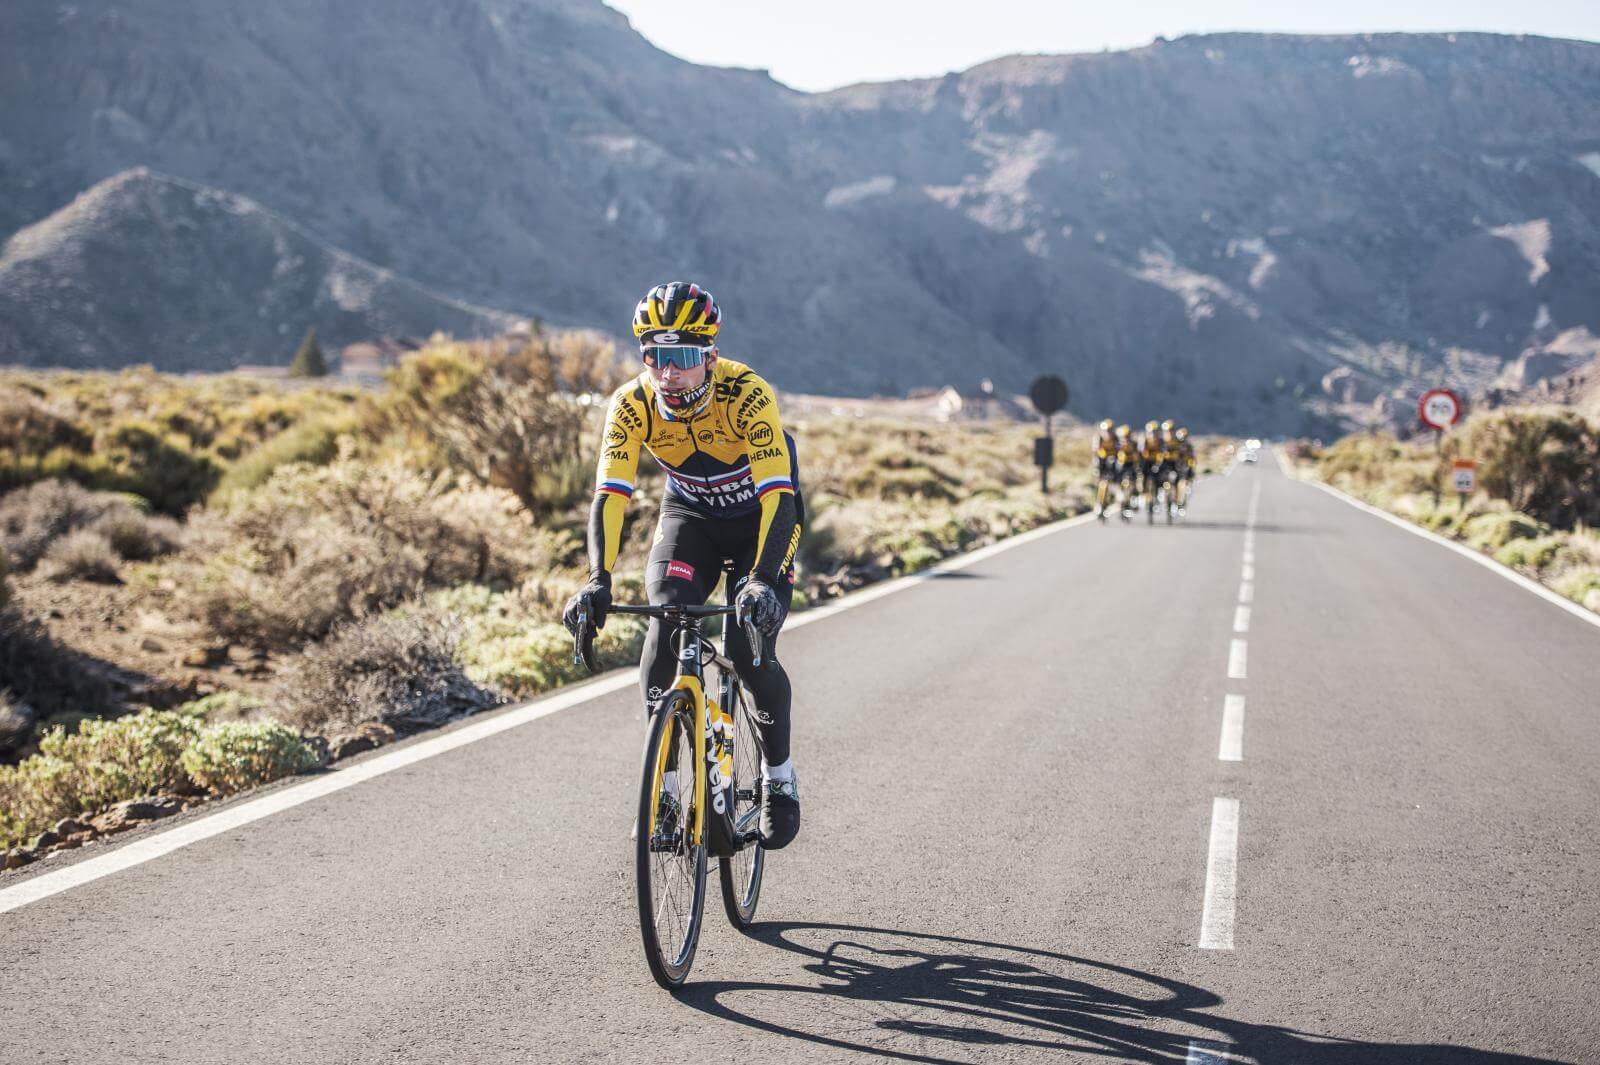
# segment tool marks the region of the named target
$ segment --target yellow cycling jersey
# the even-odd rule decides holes
[[[1100,433],[1096,440],[1094,454],[1097,459],[1104,460],[1110,460],[1116,457],[1118,449],[1117,439],[1112,433]]]
[[[1139,447],[1140,458],[1150,462],[1159,462],[1163,460],[1165,455],[1165,444],[1159,433],[1144,434],[1141,439]]]
[[[597,475],[596,492],[605,495],[603,566],[611,570],[619,550],[623,510],[632,494],[641,450],[648,449],[667,475],[667,495],[707,517],[735,518],[761,510],[757,554],[761,554],[779,496],[795,493],[798,477],[792,439],[783,430],[774,393],[770,386],[748,366],[719,356],[710,367],[710,401],[686,420],[671,416],[659,402],[648,371],[619,388],[610,399]]]

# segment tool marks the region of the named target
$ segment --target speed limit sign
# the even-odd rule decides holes
[[[1445,431],[1459,419],[1461,412],[1461,403],[1459,397],[1449,389],[1437,388],[1424,393],[1419,402],[1419,414],[1423,423],[1439,432]]]

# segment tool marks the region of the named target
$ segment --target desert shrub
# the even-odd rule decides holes
[[[434,726],[498,703],[498,697],[469,679],[458,660],[459,626],[453,619],[420,614],[393,613],[345,624],[322,642],[306,648],[289,666],[274,700],[288,722],[303,729],[324,734],[376,720],[402,731]]]
[[[609,341],[583,333],[555,336],[536,335],[519,341],[435,344],[406,358],[391,375],[381,420],[406,432],[443,465],[466,471],[481,484],[511,492],[531,514],[546,515],[571,503],[571,479],[552,475],[578,455],[587,455],[593,409],[583,398],[609,387],[618,380],[615,352]]]
[[[1562,554],[1567,538],[1558,534],[1513,540],[1494,552],[1495,559],[1505,565],[1518,569],[1529,571],[1536,575],[1553,566]]]
[[[38,753],[13,766],[0,766],[0,831],[6,846],[21,845],[61,818],[95,811],[116,802],[158,792],[189,792],[191,785],[181,763],[182,753],[200,733],[199,718],[169,711],[147,711],[115,720],[85,720],[75,734],[54,728],[41,738]]]
[[[229,795],[285,777],[318,768],[323,760],[318,750],[304,740],[298,731],[276,722],[266,721],[249,723],[236,721],[207,727],[181,755],[182,767],[194,784],[216,795]]]
[[[220,478],[214,496],[257,487],[266,482],[277,469],[292,463],[324,465],[334,460],[338,453],[337,438],[340,432],[348,430],[352,424],[349,420],[327,417],[312,419],[292,427],[272,437],[242,456]]]
[[[202,717],[209,725],[232,721],[245,721],[259,718],[266,707],[260,699],[240,692],[226,691],[212,694],[176,707],[177,712],[191,713]]]
[[[216,483],[221,471],[219,466],[207,455],[193,451],[181,436],[161,431],[159,426],[139,419],[113,425],[96,440],[95,450],[109,465],[109,472],[99,475],[88,473],[89,487],[134,493],[149,501],[152,507],[164,513],[179,515],[192,504],[204,499]]]
[[[0,610],[0,679],[14,694],[44,716],[71,710],[100,714],[114,709],[112,692],[102,673],[90,659],[54,641],[41,623],[25,616],[13,606]]]
[[[462,654],[470,677],[510,698],[524,698],[589,676],[586,670],[573,664],[574,639],[561,624],[545,623],[525,627],[515,632],[488,635],[463,645]],[[618,616],[609,619],[595,642],[596,658],[601,669],[638,664],[647,627],[642,619]]]
[[[119,497],[111,494],[92,492],[70,481],[44,480],[13,491],[0,498],[0,544],[13,564],[22,572],[31,569],[43,556],[53,541],[71,531],[87,526],[114,508],[129,506]]]
[[[1495,511],[1469,519],[1461,528],[1461,535],[1470,545],[1480,550],[1495,552],[1514,540],[1537,537],[1549,530],[1524,514],[1507,511]]]
[[[41,396],[20,387],[0,387],[0,451],[10,452],[14,457],[41,456],[59,448],[86,452],[92,444],[93,434],[70,418],[51,408]],[[0,484],[0,489],[11,486]]]
[[[234,493],[191,521],[194,546],[173,568],[180,585],[192,590],[181,603],[219,634],[247,641],[289,645],[323,636],[339,620],[374,613],[395,605],[429,587],[470,581],[513,583],[531,567],[547,563],[550,538],[535,534],[509,492],[460,483],[446,475],[427,477],[394,460],[366,465],[347,452],[325,468],[298,464],[282,467],[258,490]]]
[[[1600,432],[1575,413],[1504,411],[1477,418],[1467,424],[1462,449],[1480,457],[1480,484],[1485,491],[1508,502],[1511,507],[1559,529],[1572,529],[1577,523],[1600,524]]]
[[[79,529],[71,532],[51,543],[39,565],[40,572],[50,580],[60,582],[79,580],[113,583],[118,581],[118,558],[108,538],[102,533],[88,529]]]
[[[118,557],[127,561],[149,561],[172,553],[180,548],[183,542],[183,529],[180,523],[168,516],[145,514],[133,507],[124,505],[110,508],[87,526],[87,531],[104,537]]]

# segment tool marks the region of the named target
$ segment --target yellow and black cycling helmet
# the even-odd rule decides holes
[[[1113,427],[1113,421],[1110,419],[1104,419],[1099,424],[1098,428],[1102,433],[1111,431]]]
[[[1178,427],[1175,431],[1176,438],[1181,441],[1187,439],[1189,435],[1189,432],[1186,427]]]
[[[1130,426],[1126,424],[1118,425],[1115,431],[1118,437],[1126,437],[1130,435],[1131,431]]]
[[[1162,422],[1161,427],[1163,432],[1171,433],[1175,427],[1175,421],[1168,419]]]
[[[638,304],[633,318],[633,331],[642,346],[652,345],[714,347],[720,327],[720,311],[710,293],[696,284],[676,281],[654,287]]]
[[[1158,422],[1154,419],[1147,421],[1145,428],[1146,433],[1154,433],[1158,428]]]

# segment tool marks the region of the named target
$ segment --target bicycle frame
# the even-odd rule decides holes
[[[705,813],[708,806],[708,794],[714,783],[710,778],[710,743],[715,731],[713,721],[720,725],[732,717],[724,707],[733,704],[733,688],[738,682],[728,645],[730,630],[724,625],[723,645],[720,649],[702,634],[702,621],[709,617],[733,615],[732,606],[634,606],[622,604],[611,607],[613,613],[641,615],[673,623],[673,642],[677,673],[670,691],[685,691],[694,706],[695,806],[691,842],[696,847],[705,841]],[[662,748],[657,753],[653,773],[658,789],[665,772],[673,734],[669,728],[663,733]],[[720,673],[720,702],[705,694],[704,671],[707,664],[716,666]],[[732,749],[718,753],[719,773],[732,775]],[[753,628],[749,632],[759,665],[761,644]],[[656,828],[654,809],[648,829],[653,837]],[[754,840],[755,836],[734,840],[741,847]],[[753,737],[747,737],[744,742],[755,742]]]

